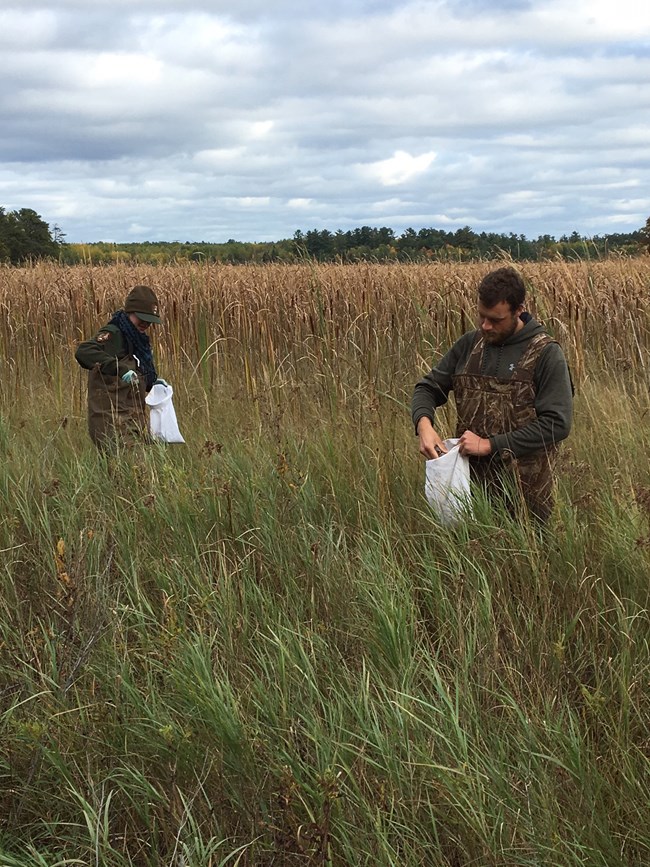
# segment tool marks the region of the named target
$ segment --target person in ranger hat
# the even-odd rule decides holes
[[[434,427],[435,410],[447,402],[450,391],[454,392],[460,453],[469,457],[471,476],[491,494],[508,501],[511,493],[521,497],[529,513],[541,523],[548,521],[553,507],[553,475],[558,444],[569,435],[572,419],[573,390],[569,369],[561,348],[525,309],[525,284],[515,268],[503,267],[487,274],[478,287],[478,329],[464,334],[440,360],[437,365],[415,385],[411,406],[413,423],[420,442],[420,452],[425,458],[434,459],[448,450]]]
[[[158,380],[150,341],[147,332],[151,324],[161,324],[158,300],[152,289],[143,285],[137,285],[128,293],[123,309],[114,313],[109,323],[100,328],[94,337],[79,344],[74,356],[82,367],[88,370],[88,428],[91,439],[100,448],[109,448],[120,442],[127,444],[149,440],[145,396]]]

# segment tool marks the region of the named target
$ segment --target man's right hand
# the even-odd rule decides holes
[[[423,417],[418,421],[417,432],[420,442],[419,452],[427,459],[435,459],[448,452],[448,450],[439,436],[428,418]]]

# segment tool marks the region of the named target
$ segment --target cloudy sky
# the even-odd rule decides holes
[[[635,230],[650,216],[650,3],[643,0],[345,0],[113,0],[2,0],[0,7],[0,207],[34,209],[51,225],[58,224],[71,241],[206,240],[273,240],[292,236],[296,229],[346,229],[362,226],[458,228],[558,236],[576,230],[585,235]]]

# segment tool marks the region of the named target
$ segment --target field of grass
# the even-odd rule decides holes
[[[650,262],[638,260],[523,265],[531,289],[529,307],[562,342],[577,386],[574,432],[561,450],[557,514],[546,537],[479,503],[473,520],[454,532],[437,526],[423,498],[424,477],[408,410],[413,383],[473,320],[476,285],[488,264],[314,266],[38,267],[0,271],[0,865],[11,867],[166,865],[177,867],[316,865],[459,867],[617,867],[650,864]],[[154,285],[166,319],[153,333],[159,373],[174,385],[176,412],[187,444],[128,451],[110,460],[94,451],[85,428],[85,374],[73,360],[75,344],[105,322],[133,284]],[[451,431],[451,408],[441,421]]]

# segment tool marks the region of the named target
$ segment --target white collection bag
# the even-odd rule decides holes
[[[150,408],[150,432],[154,438],[170,443],[184,443],[185,441],[180,432],[172,400],[173,390],[172,386],[163,382],[159,382],[154,384],[144,400]]]
[[[443,526],[453,526],[459,522],[463,516],[471,515],[470,469],[468,458],[460,454],[458,446],[459,439],[444,439],[448,452],[435,459],[426,460],[425,496]]]

